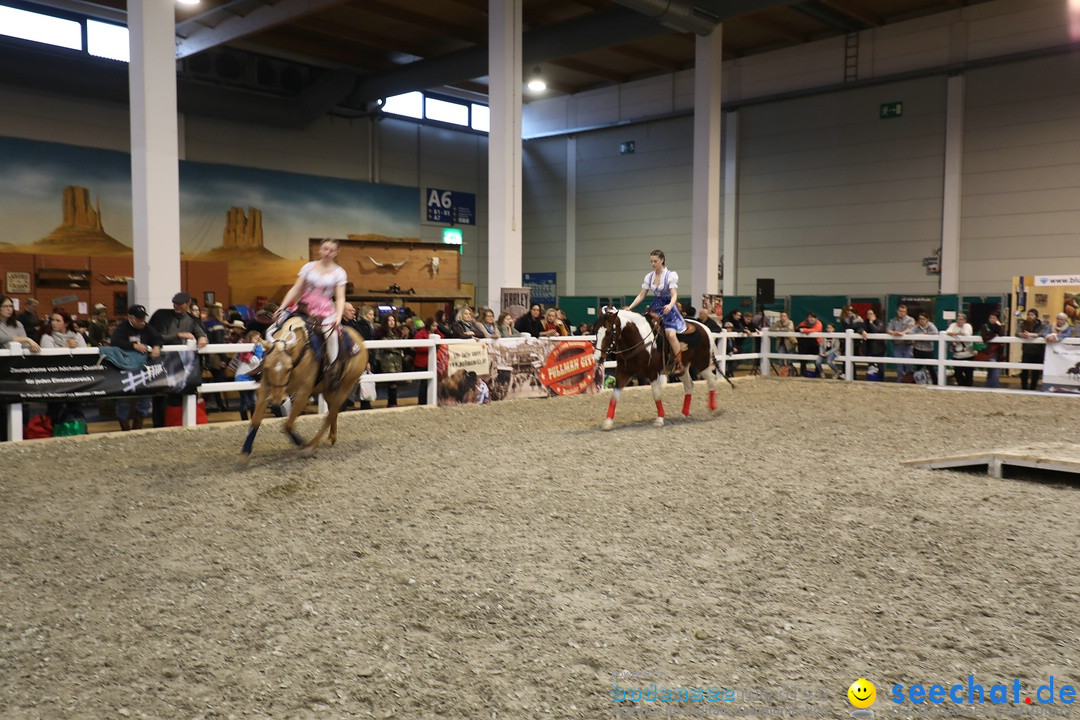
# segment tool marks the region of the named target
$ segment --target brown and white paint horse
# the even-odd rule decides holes
[[[615,376],[616,380],[603,429],[610,430],[614,425],[615,409],[622,390],[632,378],[639,377],[649,380],[657,410],[657,417],[653,424],[658,427],[664,425],[665,415],[662,399],[662,390],[670,367],[665,367],[664,347],[667,343],[660,320],[655,315],[650,318],[631,311],[604,308],[598,322],[596,344],[599,363],[610,354],[614,356],[617,364]],[[716,387],[717,383],[710,336],[706,326],[692,320],[687,320],[687,333],[695,333],[682,353],[684,371],[680,377],[685,390],[682,414],[688,418],[690,412],[693,384],[690,369],[705,377],[709,388],[709,410],[717,411]]]
[[[330,444],[335,444],[337,437],[337,416],[350,391],[355,386],[368,364],[368,352],[360,335],[351,328],[343,328],[344,333],[350,333],[353,349],[349,356],[337,359],[346,363],[339,382],[334,387],[327,387],[321,375],[322,363],[309,344],[307,328],[303,318],[295,316],[287,319],[277,331],[274,340],[262,342],[266,353],[261,366],[261,379],[247,437],[242,450],[245,459],[250,455],[255,437],[268,406],[280,407],[288,396],[291,400],[291,409],[283,430],[297,446],[304,446],[303,455],[312,456],[328,429]],[[294,430],[296,419],[307,405],[312,394],[322,393],[328,406],[328,412],[318,432],[310,442],[305,443]],[[339,342],[339,353],[346,353],[345,342]]]

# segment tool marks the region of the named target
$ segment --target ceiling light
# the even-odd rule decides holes
[[[543,80],[540,67],[536,66],[533,71],[532,77],[528,81],[527,86],[530,91],[537,92],[544,92],[547,88],[546,82]]]
[[[183,5],[199,5],[201,0],[176,0],[177,3]]]

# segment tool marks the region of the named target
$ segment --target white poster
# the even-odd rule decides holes
[[[1068,341],[1064,341],[1047,345],[1044,363],[1043,385],[1045,390],[1052,392],[1080,393],[1080,344],[1073,344]]]

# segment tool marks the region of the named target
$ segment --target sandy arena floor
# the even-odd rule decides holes
[[[691,420],[652,428],[653,404],[646,393],[624,393],[612,433],[599,431],[609,395],[465,407],[350,413],[341,417],[341,444],[301,459],[272,420],[265,424],[248,468],[235,467],[246,423],[0,445],[0,718],[603,718],[649,706],[714,711],[721,703],[651,704],[612,700],[617,690],[650,685],[736,688],[746,708],[805,708],[808,716],[848,717],[847,686],[861,676],[877,683],[880,707],[892,684],[1020,681],[1028,694],[1050,679],[1080,687],[1080,589],[1080,484],[1057,480],[991,479],[984,474],[901,468],[901,460],[1075,437],[1076,399],[979,394],[828,381],[757,379],[720,390],[722,412],[709,418],[700,383]],[[665,400],[672,416],[682,403],[679,389],[669,386]],[[309,437],[318,418],[307,417],[299,427]]]

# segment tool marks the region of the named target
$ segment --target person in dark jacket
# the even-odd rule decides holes
[[[544,331],[542,306],[538,303],[533,303],[530,308],[529,312],[523,315],[515,321],[515,329],[522,333],[527,333],[533,337],[540,337]]]
[[[1008,335],[1000,318],[1000,312],[995,310],[990,313],[986,322],[981,328],[979,333],[985,348],[976,352],[976,360],[991,362],[1001,362],[1005,361],[1006,344],[993,342],[995,338]],[[987,388],[1000,388],[1000,370],[996,368],[987,368]]]
[[[1031,309],[1027,311],[1026,318],[1021,325],[1017,336],[1030,341],[1034,341],[1045,338],[1050,332],[1049,325],[1042,321],[1037,310]],[[1021,347],[1021,362],[1043,364],[1045,355],[1045,344],[1041,342],[1025,342]],[[1038,390],[1042,374],[1042,369],[1026,369],[1020,371],[1021,388],[1025,390]]]
[[[204,347],[209,341],[200,320],[191,314],[191,296],[187,293],[182,291],[175,294],[172,299],[173,308],[163,308],[155,311],[149,321],[150,326],[159,332],[165,345],[185,344],[189,340],[195,340],[198,348]],[[166,398],[157,395],[153,400],[153,411],[154,427],[164,427]],[[169,396],[169,403],[182,404],[182,398],[175,396]]]
[[[156,328],[147,322],[147,311],[143,305],[133,305],[128,310],[127,318],[118,323],[110,339],[110,346],[125,351],[132,351],[146,354],[148,359],[159,358],[164,340]],[[145,418],[151,415],[153,398],[146,396],[137,396],[134,401],[136,413],[131,415],[131,400],[127,398],[117,399],[115,405],[116,416],[122,431],[142,429]]]

